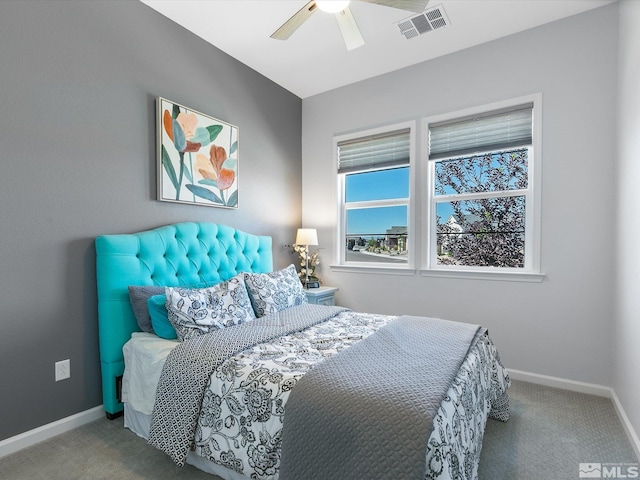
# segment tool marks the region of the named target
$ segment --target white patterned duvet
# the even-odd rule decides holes
[[[396,317],[345,311],[325,322],[297,333],[278,338],[243,351],[221,364],[211,376],[209,386],[205,393],[194,439],[194,449],[196,454],[249,478],[262,479],[277,479],[280,462],[280,443],[286,403],[289,393],[299,379],[319,361],[337,353],[373,333]],[[496,348],[488,337],[483,336],[470,350],[433,421],[434,428],[428,443],[425,479],[476,479],[485,421],[489,415],[505,421],[508,417],[508,401],[505,393],[510,383],[506,370],[501,365]],[[126,366],[123,381],[122,397],[128,408],[150,415],[153,410],[155,391],[166,357],[178,342],[159,339],[153,334],[135,333],[123,348]]]

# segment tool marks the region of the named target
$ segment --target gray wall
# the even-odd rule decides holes
[[[640,219],[637,212],[640,201],[640,134],[640,65],[638,61],[640,49],[640,2],[625,0],[620,3],[620,36],[618,96],[618,127],[619,131],[618,144],[618,179],[619,183],[617,223],[618,227],[616,292],[617,320],[614,348],[615,371],[614,384],[615,390],[626,411],[636,433],[640,433],[640,359],[640,295],[638,294],[640,282],[640,250],[637,245],[640,234]]]
[[[137,1],[4,1],[0,2],[0,345],[0,440],[101,404],[96,302],[94,239],[99,234],[132,232],[180,221],[209,221],[231,225],[253,233],[273,235],[276,268],[294,260],[281,245],[292,242],[301,218],[301,100]],[[237,125],[240,130],[240,209],[232,210],[157,202],[155,183],[155,97],[161,96]],[[71,359],[71,379],[54,383],[54,361]]]
[[[303,225],[318,227],[322,261],[320,275],[326,283],[339,287],[337,302],[357,310],[428,315],[486,325],[507,367],[533,373],[610,386],[613,380],[612,345],[613,339],[616,190],[615,186],[617,46],[618,4],[582,14],[307,99],[303,103]],[[512,282],[338,272],[327,267],[335,257],[337,210],[335,169],[332,150],[332,135],[397,121],[450,112],[539,92],[542,92],[542,184],[541,267],[546,276],[542,283]]]

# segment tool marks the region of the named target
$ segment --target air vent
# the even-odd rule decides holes
[[[425,33],[450,25],[449,21],[442,5],[438,5],[427,10],[416,16],[412,16],[397,23],[401,33],[408,39],[414,38]]]

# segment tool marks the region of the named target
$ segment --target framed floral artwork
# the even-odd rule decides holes
[[[158,188],[158,200],[228,208],[238,208],[238,127],[232,125],[158,96],[157,102],[158,162],[157,168]]]

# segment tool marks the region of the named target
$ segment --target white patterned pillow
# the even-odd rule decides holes
[[[244,274],[247,288],[256,316],[261,317],[265,315],[275,313],[290,307],[307,303],[307,298],[302,285],[299,279],[294,265],[292,264],[284,269],[274,272],[261,274],[249,273]]]
[[[182,341],[219,329],[239,324],[256,318],[252,307],[242,275],[238,275],[212,287],[197,289],[193,289],[177,287],[169,287],[165,289],[168,318],[176,331],[178,340]]]

